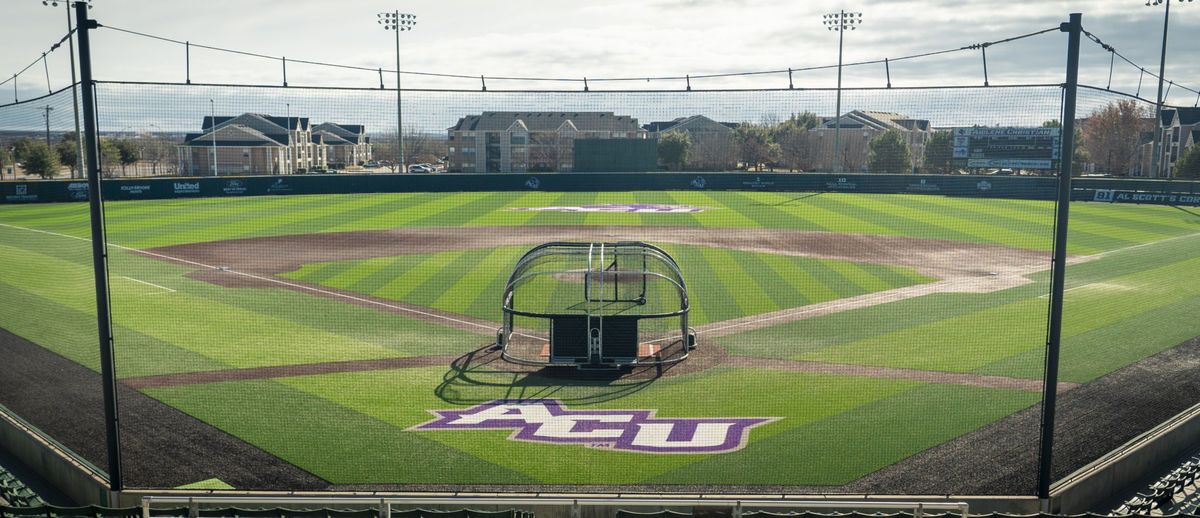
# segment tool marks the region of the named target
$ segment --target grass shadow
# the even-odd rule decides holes
[[[799,201],[820,195],[824,193],[816,192],[818,193],[811,193],[800,196],[779,202],[780,203],[766,204],[761,204],[759,205],[774,206],[780,206]]]
[[[553,398],[569,404],[591,404],[614,400],[640,392],[661,378],[672,365],[665,365],[607,370],[580,370],[573,367],[542,367],[517,365],[502,359],[498,348],[490,344],[460,356],[453,361],[434,392],[437,397],[448,403],[466,405],[482,403],[498,399],[538,399]]]

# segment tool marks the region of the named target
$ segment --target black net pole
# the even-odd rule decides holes
[[[1069,22],[1062,24],[1061,31],[1069,33],[1067,65],[1062,120],[1062,149],[1058,185],[1049,315],[1045,362],[1037,496],[1043,502],[1043,511],[1054,512],[1048,507],[1049,491],[1052,480],[1052,457],[1062,324],[1063,303],[1073,156],[1081,24],[1082,14],[1072,12]]]
[[[94,84],[91,66],[90,45],[90,31],[98,26],[95,21],[88,19],[88,2],[78,1],[74,4],[79,32],[79,61],[81,76],[85,135],[86,163],[89,192],[90,225],[96,293],[96,301],[107,448],[109,490],[116,492],[123,488],[120,449],[115,371],[108,279],[108,260],[101,192],[98,128],[95,106]]]

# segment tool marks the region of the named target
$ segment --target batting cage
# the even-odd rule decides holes
[[[661,248],[642,242],[597,243],[555,242],[536,246],[520,258],[507,282],[502,301],[503,325],[497,336],[497,345],[503,348],[503,358],[512,362],[537,365],[574,366],[580,368],[610,368],[640,364],[661,364],[682,361],[695,343],[695,331],[688,327],[689,300],[683,273],[674,259]]]

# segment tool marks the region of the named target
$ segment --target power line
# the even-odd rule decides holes
[[[474,80],[490,80],[538,82],[565,82],[574,83],[648,81],[689,81],[693,79],[708,79],[781,74],[837,68],[835,64],[794,68],[699,74],[646,76],[604,77],[583,76],[579,77],[558,77],[507,75],[463,74],[402,70],[398,73],[409,75]],[[842,66],[860,66],[923,58],[939,55],[985,48],[1057,31],[1059,26],[992,41],[892,58],[884,58],[848,63]],[[284,57],[209,45],[200,44],[109,25],[99,25],[101,27],[128,34],[176,44],[264,59],[283,61]],[[368,67],[301,59],[287,58],[288,62],[376,73],[397,73],[397,71],[379,67]]]
[[[1111,53],[1111,55],[1120,59],[1129,65],[1158,80],[1159,76],[1151,71],[1131,60],[1121,53],[1113,46],[1104,42],[1096,35],[1086,30],[1082,30],[1083,34],[1089,39],[1105,50]],[[1164,79],[1164,81],[1174,86],[1199,95],[1200,91],[1171,80]],[[1110,62],[1110,74],[1112,65]]]
[[[74,28],[55,43],[51,45],[47,51],[42,53],[22,69],[14,74],[10,75],[2,81],[0,81],[0,87],[6,84],[27,71],[45,58],[49,54],[58,49],[62,44],[68,40],[74,32]]]

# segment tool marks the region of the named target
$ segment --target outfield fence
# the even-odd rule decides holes
[[[89,463],[122,470],[111,482],[120,490],[552,493],[606,494],[715,494],[700,503],[769,505],[725,495],[938,495],[1031,496],[1198,402],[1200,282],[1194,273],[1200,244],[1200,182],[1152,175],[1153,104],[1129,88],[1014,82],[994,71],[988,85],[876,86],[701,87],[606,90],[602,80],[585,89],[405,88],[317,87],[89,80],[95,106],[94,163],[71,174],[72,89],[0,106],[0,141],[24,157],[0,178],[0,356],[0,403]],[[594,251],[622,241],[648,241],[675,257],[686,280],[697,349],[675,367],[619,369],[532,368],[503,361],[495,347],[505,281],[526,249],[551,241],[595,243]],[[547,276],[531,286],[533,313],[566,315],[586,327],[588,364],[604,339],[638,330],[602,320],[647,300],[595,300],[585,288],[622,276],[621,266],[588,258],[587,270]],[[988,161],[954,140],[998,128],[1047,138],[997,144],[1045,154]],[[555,340],[575,330],[519,321],[513,330],[537,344],[531,354],[555,357]],[[97,322],[112,322],[111,357],[97,349]],[[638,358],[651,359],[662,350],[650,340],[635,342]],[[1060,37],[1053,29],[1023,36],[1013,46]],[[1186,140],[1167,145],[1172,168],[1182,161]],[[103,274],[97,311],[95,261]]]

